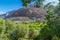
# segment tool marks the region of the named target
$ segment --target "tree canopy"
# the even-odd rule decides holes
[[[34,7],[40,7],[44,4],[42,3],[46,0],[20,0],[22,1],[22,5],[26,7],[28,6],[28,4],[34,3]]]

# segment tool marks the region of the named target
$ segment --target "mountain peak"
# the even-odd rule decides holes
[[[11,20],[11,17],[13,21],[13,18],[17,19],[18,18],[19,20],[18,16],[19,18],[20,16],[20,21],[22,17],[23,19],[22,18],[23,21],[25,17],[26,19],[25,20],[29,19],[27,18],[33,19],[38,18],[39,19],[43,19],[46,13],[46,11],[43,7],[39,8],[30,7],[26,8],[21,8],[17,10],[13,11],[7,12],[4,17],[9,19],[10,18]]]

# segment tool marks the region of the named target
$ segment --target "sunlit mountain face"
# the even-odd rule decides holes
[[[43,19],[46,13],[46,11],[43,7],[39,8],[30,7],[28,8],[21,8],[17,10],[9,11],[11,12],[7,12],[1,16],[6,19],[10,19],[9,18],[13,20],[15,18],[16,19],[23,20],[28,20],[32,19],[32,20],[36,18],[39,19]],[[21,19],[19,19],[19,18],[20,18]]]

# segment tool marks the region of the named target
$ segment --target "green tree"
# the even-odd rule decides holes
[[[57,14],[55,21],[56,31],[56,35],[59,39],[60,37],[60,31],[59,33],[60,27],[60,0],[58,0],[59,2],[57,6],[56,7],[55,13]]]
[[[40,7],[44,4],[42,3],[46,0],[20,0],[22,1],[22,5],[26,7],[27,7],[29,3],[30,5],[33,1],[34,4],[34,7]]]
[[[45,7],[47,10],[46,21],[47,19],[46,23],[47,21],[47,25],[43,28],[42,29],[40,32],[40,35],[42,39],[47,40],[52,40],[54,36],[55,37],[57,37],[57,38],[53,40],[60,40],[60,31],[59,33],[60,27],[60,0],[59,1],[59,2],[57,6],[56,5],[56,10],[54,12],[54,8],[53,10],[51,3],[47,4]],[[55,15],[56,13],[57,15],[58,16]]]

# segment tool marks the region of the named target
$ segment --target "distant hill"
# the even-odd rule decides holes
[[[6,13],[2,15],[5,19],[9,19],[15,21],[22,21],[22,20],[24,21],[27,20],[25,21],[29,20],[27,21],[31,20],[35,20],[39,19],[40,20],[44,19],[46,12],[46,11],[43,7],[39,8],[30,7],[28,8],[21,8],[17,10],[9,11],[11,12],[6,12]]]

